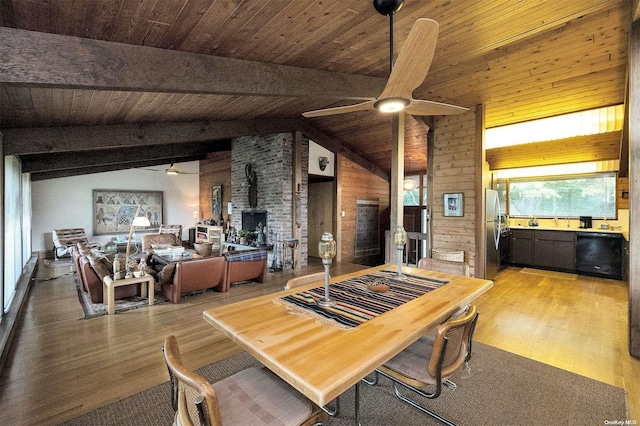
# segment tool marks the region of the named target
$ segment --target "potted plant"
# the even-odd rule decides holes
[[[240,229],[237,234],[240,240],[240,244],[243,245],[247,244],[246,243],[246,236],[248,235],[248,231],[243,229]]]

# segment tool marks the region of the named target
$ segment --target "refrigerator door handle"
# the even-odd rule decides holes
[[[500,211],[500,204],[499,199],[497,194],[495,194],[494,201],[494,225],[495,223],[494,230],[494,235],[495,247],[497,251],[499,248],[499,241],[501,232]]]

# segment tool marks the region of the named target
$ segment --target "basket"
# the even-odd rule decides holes
[[[453,261],[460,262],[464,262],[464,251],[460,250],[447,249],[441,248],[432,248],[432,258],[435,259]]]
[[[195,243],[194,246],[196,253],[203,257],[208,256],[210,256],[212,252],[212,243],[203,242],[201,243]]]

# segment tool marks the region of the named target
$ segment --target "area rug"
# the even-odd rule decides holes
[[[479,343],[474,343],[474,351],[469,370],[463,370],[455,374],[452,379],[459,387],[455,390],[445,388],[439,398],[425,401],[426,406],[459,425],[532,425],[553,424],[572,425],[623,424],[628,418],[626,392],[622,389]],[[170,401],[170,390],[168,382],[154,387],[83,415],[64,424],[69,425],[146,425],[171,424],[173,417]],[[398,400],[393,393],[393,387],[388,379],[382,378],[377,386],[361,385],[360,408],[362,425],[438,425],[437,421]],[[198,373],[212,381],[217,381],[257,362],[246,352],[198,369]],[[354,425],[354,392],[352,388],[340,397],[341,410],[338,416],[329,419],[329,425]]]
[[[99,303],[93,303],[88,293],[82,290],[79,284],[76,285],[79,301],[83,310],[85,319],[101,316],[107,314],[107,304]],[[128,298],[115,300],[115,312],[118,313],[140,308],[149,307],[149,302],[148,298],[144,298],[137,296]],[[168,299],[154,291],[154,303],[157,304],[163,303],[168,301]]]

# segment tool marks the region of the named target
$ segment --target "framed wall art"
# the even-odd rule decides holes
[[[216,185],[212,187],[212,196],[211,200],[212,210],[212,219],[217,221],[222,219],[222,185]]]
[[[144,231],[158,230],[163,221],[163,191],[144,191],[101,189],[93,191],[93,211],[94,235],[117,234],[129,233],[136,210],[140,207],[140,215],[145,215],[152,225]]]
[[[464,208],[463,193],[444,193],[444,216],[449,217],[462,217],[464,214]]]

